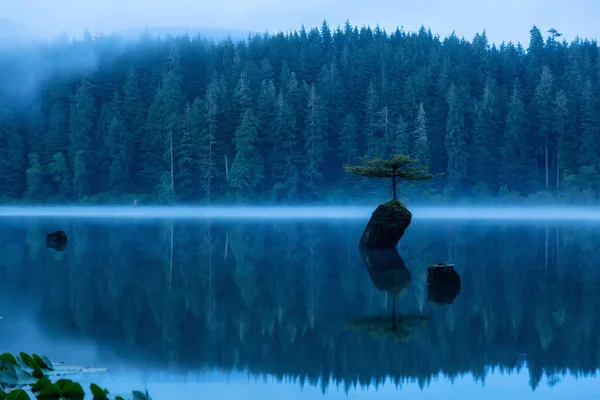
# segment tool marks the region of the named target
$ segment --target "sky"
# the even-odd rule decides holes
[[[324,18],[334,27],[348,20],[354,25],[379,25],[391,31],[400,26],[409,31],[415,31],[422,25],[443,37],[454,31],[461,37],[471,39],[475,33],[485,30],[491,42],[513,41],[527,44],[529,40],[529,31],[534,24],[544,32],[554,27],[569,41],[577,36],[591,38],[600,36],[597,21],[600,16],[600,1],[593,0],[368,0],[111,0],[1,0],[0,16],[21,23],[30,34],[37,36],[56,36],[63,32],[78,35],[85,30],[109,33],[115,31],[148,27],[216,27],[257,32],[270,32],[296,30],[303,24],[307,27],[320,26]]]

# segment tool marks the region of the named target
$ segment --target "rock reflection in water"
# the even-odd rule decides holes
[[[396,315],[396,305],[398,297],[411,285],[411,276],[401,256],[395,248],[389,249],[374,250],[360,247],[360,252],[373,283],[380,291],[391,294],[393,298],[392,316],[367,316],[347,324],[348,328],[364,329],[370,334],[377,337],[384,337],[396,341],[410,341],[414,336],[417,329],[428,319],[424,316],[418,315]]]

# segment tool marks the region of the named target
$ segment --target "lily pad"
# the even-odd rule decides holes
[[[31,389],[34,393],[42,391],[46,386],[52,384],[50,380],[46,377],[39,379],[36,383],[32,385],[32,389]]]
[[[19,355],[21,359],[25,364],[26,365],[32,368],[35,368],[33,367],[34,363],[33,358],[29,355],[23,352],[22,351]]]
[[[15,389],[10,392],[7,396],[7,400],[30,400],[29,396],[24,390],[20,389]]]
[[[60,399],[61,393],[60,389],[59,389],[58,385],[50,383],[43,388],[36,397],[38,399],[51,400],[55,400]]]
[[[90,385],[90,390],[92,393],[94,400],[106,400],[108,399],[107,394],[110,392],[106,389],[102,389],[97,385],[93,383],[91,384]]]
[[[85,393],[82,387],[79,383],[73,382],[72,381],[68,383],[62,388],[62,394],[65,399],[73,400],[82,399],[83,399]]]
[[[143,393],[139,391],[133,391],[133,399],[136,400],[151,400],[151,399],[147,390]]]
[[[2,353],[4,354],[0,355],[0,360],[2,360],[8,362],[8,363],[16,366],[17,365],[18,365],[16,358],[11,354],[9,353]]]

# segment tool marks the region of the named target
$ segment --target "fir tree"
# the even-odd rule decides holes
[[[235,143],[236,154],[231,166],[230,177],[230,183],[238,196],[244,199],[252,198],[255,194],[264,176],[264,162],[257,148],[258,130],[259,122],[251,108],[248,108],[244,114],[242,121],[235,133],[234,145]]]

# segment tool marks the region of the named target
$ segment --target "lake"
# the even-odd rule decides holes
[[[414,219],[392,258],[362,257],[357,246],[366,218],[334,219],[141,218],[107,217],[3,217],[0,227],[0,278],[3,283],[0,304],[0,352],[37,352],[68,364],[111,368],[108,373],[97,373],[84,377],[108,388],[113,395],[147,388],[154,399],[237,398],[351,398],[362,397],[493,398],[597,398],[600,360],[600,223],[579,221],[507,221]],[[427,266],[435,262],[452,262],[461,278],[461,291],[441,294],[427,289]],[[46,247],[45,234],[59,229],[68,233],[68,246],[61,252]]]

